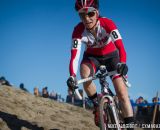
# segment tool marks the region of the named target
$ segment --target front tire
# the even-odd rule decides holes
[[[109,130],[107,129],[112,130],[119,130],[121,129],[117,127],[119,127],[119,120],[117,112],[115,108],[112,108],[112,107],[109,102],[111,101],[106,97],[103,97],[100,101],[99,114],[100,112],[100,129],[103,130]]]

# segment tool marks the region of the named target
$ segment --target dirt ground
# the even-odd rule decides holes
[[[92,112],[76,106],[70,105],[66,103],[60,103],[56,101],[53,100],[40,97],[37,97],[31,94],[16,88],[17,87],[0,86],[0,130],[99,130],[99,128],[94,124]],[[137,128],[136,130],[143,130],[138,128]]]
[[[98,130],[98,127],[95,126],[93,119],[93,115],[91,111],[88,111],[82,108],[71,105],[64,103],[60,103],[56,101],[53,100],[40,97],[36,97],[33,95],[13,87],[4,86],[0,86],[0,130]]]

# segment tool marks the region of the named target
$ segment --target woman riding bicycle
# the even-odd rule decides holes
[[[111,77],[117,95],[122,104],[124,116],[125,123],[128,124],[133,123],[133,113],[132,109],[128,95],[127,89],[121,76],[122,75],[126,75],[128,68],[126,64],[126,51],[125,51],[121,36],[116,26],[112,20],[104,17],[100,17],[98,7],[99,9],[99,4],[98,0],[76,0],[75,4],[75,8],[79,15],[82,22],[75,26],[72,36],[72,41],[71,56],[69,68],[70,73],[70,77],[67,81],[69,88],[72,89],[70,83],[72,82],[76,82],[76,75],[78,67],[78,63],[80,55],[81,45],[85,43],[85,50],[81,64],[80,69],[81,78],[86,78],[95,74],[99,70],[97,70],[100,65],[104,65],[107,67],[107,71],[111,71],[118,70],[117,74]],[[91,80],[83,84],[84,89],[88,96],[92,101],[94,105],[95,123],[99,127],[99,118],[97,98],[96,86]]]

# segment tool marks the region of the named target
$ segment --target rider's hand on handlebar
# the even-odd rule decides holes
[[[124,63],[118,63],[117,66],[117,72],[122,75],[126,75],[128,71],[128,66]]]
[[[67,81],[67,85],[70,90],[74,90],[76,86],[77,81],[76,77],[72,76],[70,76]]]

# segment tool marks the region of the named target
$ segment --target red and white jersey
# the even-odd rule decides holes
[[[101,17],[100,19],[99,17],[96,27],[97,31],[97,35],[98,36],[94,37],[91,32],[86,29],[82,22],[77,25],[74,29],[72,36],[71,58],[70,61],[70,75],[75,77],[78,69],[78,63],[79,61],[81,48],[82,44],[85,44],[85,53],[95,56],[104,56],[117,50],[119,51],[120,61],[121,62],[125,63],[126,61],[126,53],[123,45],[122,38],[116,26],[113,21],[107,18]]]

